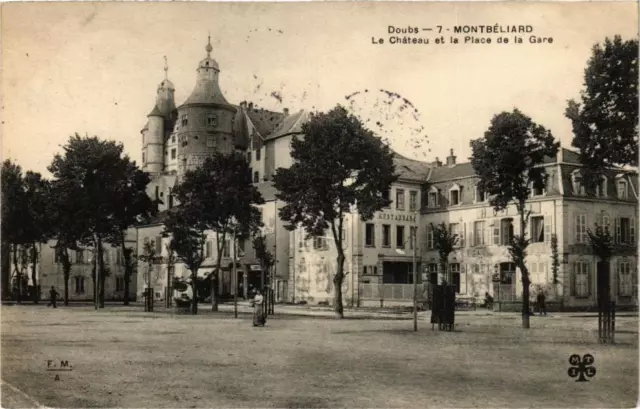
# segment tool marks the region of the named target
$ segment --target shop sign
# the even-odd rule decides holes
[[[262,271],[262,269],[260,265],[257,265],[253,264],[255,265],[250,265],[250,270],[253,271]]]
[[[378,218],[379,219],[384,220],[401,221],[415,223],[416,221],[416,216],[412,214],[397,214],[383,213],[379,213]]]

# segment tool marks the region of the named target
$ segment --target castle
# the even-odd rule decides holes
[[[495,213],[484,193],[476,187],[477,177],[469,163],[458,163],[452,150],[445,163],[416,161],[394,153],[395,165],[399,178],[389,192],[392,204],[364,223],[355,213],[346,216],[344,232],[347,278],[342,289],[345,303],[356,305],[410,303],[412,298],[413,260],[415,255],[419,283],[438,283],[442,279],[431,226],[444,222],[451,226],[461,239],[449,257],[448,267],[459,297],[480,300],[488,293],[502,303],[517,304],[522,292],[520,273],[511,261],[506,247],[512,234],[519,234],[514,207]],[[197,166],[212,152],[242,152],[250,163],[253,181],[267,202],[261,208],[268,248],[274,253],[275,265],[268,273],[278,301],[321,303],[332,301],[336,251],[330,236],[307,239],[301,230],[287,231],[277,212],[284,205],[277,200],[271,180],[277,168],[291,166],[290,142],[309,118],[309,112],[274,112],[254,107],[251,103],[230,104],[224,96],[219,85],[220,66],[211,56],[211,43],[206,46],[206,57],[198,63],[195,87],[187,99],[176,108],[173,85],[167,75],[157,88],[156,100],[142,130],[142,169],[153,176],[147,192],[160,203],[160,216],[153,223],[130,230],[129,243],[139,255],[149,242],[164,257],[169,238],[163,237],[162,214],[174,206],[171,190],[184,171]],[[532,293],[541,288],[568,307],[585,308],[595,305],[597,290],[604,276],[598,270],[599,261],[588,246],[587,233],[596,223],[609,227],[614,240],[614,252],[610,262],[610,282],[614,299],[622,306],[637,306],[637,250],[638,176],[635,170],[609,169],[596,192],[587,194],[581,182],[581,165],[575,152],[562,148],[555,157],[546,158],[542,165],[549,176],[544,189],[534,189],[529,202],[531,217],[526,233],[531,240],[526,261],[531,275]],[[246,296],[250,287],[260,285],[261,270],[250,243],[226,243],[219,280],[219,294]],[[184,265],[168,266],[164,261],[152,266],[139,262],[131,293],[140,296],[146,287],[152,286],[158,299],[170,296],[169,276],[187,277],[189,272]],[[71,283],[73,298],[90,299],[92,290],[84,287],[83,279],[90,267],[80,253],[74,266]],[[107,279],[107,299],[117,299],[122,295],[121,255],[112,248],[112,276]],[[205,249],[206,260],[197,274],[206,279],[215,269],[215,236],[211,233]],[[51,271],[61,271],[52,251],[44,246],[41,264],[49,263]],[[238,254],[238,287],[232,285],[232,256]],[[42,286],[61,285],[60,273],[41,280]],[[416,246],[409,238],[416,234]]]

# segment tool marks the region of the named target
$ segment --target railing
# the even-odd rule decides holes
[[[413,284],[370,284],[362,283],[360,286],[360,295],[363,300],[399,300],[408,301],[413,300],[413,294],[414,288]],[[422,299],[425,288],[425,284],[417,284],[418,299]]]

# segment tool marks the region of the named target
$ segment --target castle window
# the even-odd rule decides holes
[[[188,122],[188,116],[187,114],[183,114],[181,118],[181,125],[183,126],[187,126]]]
[[[212,127],[213,127],[217,126],[218,122],[217,120],[217,116],[213,114],[210,114],[207,118],[207,126]]]
[[[439,193],[438,189],[434,186],[432,186],[429,191],[428,196],[428,207],[430,208],[434,208],[438,207],[438,199]]]
[[[80,276],[76,276],[74,279],[75,283],[75,293],[79,294],[84,293],[84,277]]]
[[[208,137],[207,135],[207,147],[211,148],[215,147],[215,140],[214,136],[209,135]]]
[[[175,149],[171,149],[171,159],[176,159],[176,149],[174,148]]]
[[[572,177],[573,193],[576,195],[584,195],[585,193],[585,189],[583,184],[582,183],[582,175],[581,175],[579,170],[576,170],[572,172],[571,179]]]
[[[616,177],[616,186],[618,199],[622,199],[625,200],[628,198],[627,187],[627,182],[623,179],[624,175],[619,175],[617,176]]]
[[[455,184],[449,191],[449,205],[457,205],[461,204],[461,189],[459,185]]]

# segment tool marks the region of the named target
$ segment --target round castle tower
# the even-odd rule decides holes
[[[220,70],[218,64],[211,56],[212,47],[209,38],[209,42],[206,47],[207,56],[198,64],[196,84],[191,94],[187,99],[177,110],[177,121],[174,129],[177,142],[177,159],[178,175],[182,174],[188,169],[192,169],[200,165],[206,157],[216,152],[228,154],[234,151],[233,121],[237,110],[223,96],[219,86],[218,79]]]
[[[148,116],[148,122],[141,132],[143,140],[142,165],[143,170],[150,173],[159,173],[163,171],[165,167],[164,149],[166,141],[171,132],[176,115],[176,109],[174,99],[174,94],[175,88],[172,82],[168,78],[168,68],[165,56],[165,78],[158,86],[157,91],[156,102]]]

